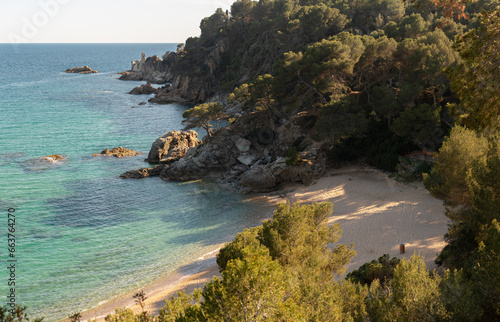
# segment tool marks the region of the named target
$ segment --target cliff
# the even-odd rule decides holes
[[[156,56],[148,57],[142,56],[141,60],[132,61],[131,70],[120,73],[120,80],[142,80],[157,84],[161,84],[170,83],[165,86],[161,87],[156,93],[155,97],[149,100],[151,103],[164,104],[172,103],[189,104],[194,104],[206,101],[216,94],[215,86],[218,82],[219,73],[222,56],[227,49],[227,45],[225,41],[220,41],[206,52],[199,63],[193,64],[189,62],[190,59],[184,51],[172,52],[166,54],[163,59]]]
[[[155,55],[151,57],[146,58],[143,52],[141,59],[131,62],[131,69],[127,71],[119,73],[121,75],[119,79],[124,80],[140,81],[143,80],[155,84],[164,84],[172,80],[172,76],[170,72],[171,66],[175,63],[176,55],[170,55],[167,59],[162,59]]]

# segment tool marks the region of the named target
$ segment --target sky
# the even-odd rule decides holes
[[[217,8],[229,9],[234,0],[18,0],[10,1],[0,1],[0,43],[183,43],[188,37],[199,36],[200,32],[199,26],[202,19],[213,14]]]

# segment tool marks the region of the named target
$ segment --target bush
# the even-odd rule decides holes
[[[294,146],[293,146],[288,149],[286,163],[288,165],[294,165],[292,166],[300,165],[301,163],[300,153],[298,152],[296,147]]]
[[[379,257],[378,261],[374,260],[368,263],[363,264],[359,269],[348,273],[346,278],[352,282],[360,283],[364,285],[370,285],[376,278],[383,284],[387,283],[391,279],[393,278],[395,268],[400,262],[399,258],[393,257],[391,260],[389,254],[384,254],[383,256]]]

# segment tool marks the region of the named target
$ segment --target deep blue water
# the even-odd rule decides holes
[[[143,155],[122,159],[91,156],[104,149],[121,146],[147,153],[155,139],[168,131],[181,129],[182,113],[187,107],[179,105],[138,105],[152,96],[133,96],[126,93],[143,82],[119,82],[116,73],[130,68],[130,61],[138,59],[143,51],[149,56],[176,49],[176,44],[32,44],[19,46],[16,53],[9,44],[0,44],[0,215],[0,284],[0,296],[5,299],[8,294],[8,270],[2,269],[7,263],[7,209],[16,208],[16,302],[27,306],[30,313],[49,321],[59,320],[75,312],[85,310],[112,298],[146,285],[214,249],[215,245],[228,240],[242,229],[260,223],[257,206],[245,201],[239,196],[206,182],[175,183],[153,178],[138,180],[119,179],[119,175],[128,170],[146,166]],[[100,73],[91,75],[65,74],[65,69],[87,65]],[[36,158],[53,154],[65,155],[68,160],[55,164],[40,163]]]

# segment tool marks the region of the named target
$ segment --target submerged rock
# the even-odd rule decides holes
[[[31,159],[21,162],[21,166],[26,170],[31,171],[41,171],[46,170],[52,167],[68,160],[67,156],[56,154],[50,155]]]
[[[144,168],[136,170],[132,170],[124,173],[120,175],[120,177],[125,178],[130,178],[137,179],[144,178],[152,176],[159,176],[162,170],[164,169],[165,165],[160,165],[150,168]]]
[[[152,94],[157,93],[155,92],[159,89],[153,87],[151,84],[152,83],[147,82],[147,83],[140,86],[136,87],[129,92],[129,94],[135,95]]]
[[[67,69],[65,72],[68,73],[78,73],[85,74],[98,73],[98,71],[92,70],[89,66],[85,66],[83,67],[79,67]]]
[[[117,147],[110,150],[107,148],[100,153],[96,153],[92,156],[98,156],[102,155],[118,157],[118,158],[132,156],[136,156],[141,154],[143,153],[135,151],[132,149],[128,149],[121,147]]]

